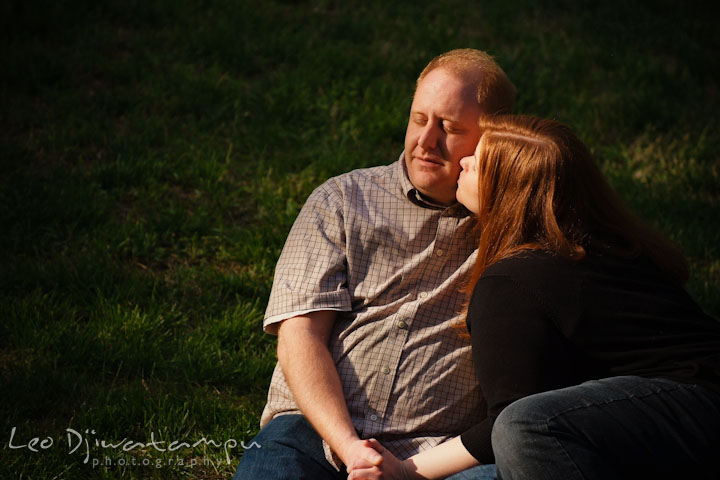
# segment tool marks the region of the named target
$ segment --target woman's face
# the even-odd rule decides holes
[[[456,197],[459,202],[464,205],[467,209],[475,214],[479,213],[479,201],[477,159],[480,144],[477,145],[474,155],[465,157],[460,160],[461,171],[457,183]]]

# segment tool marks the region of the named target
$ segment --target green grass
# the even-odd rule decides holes
[[[333,174],[393,161],[401,150],[415,76],[431,57],[452,48],[472,46],[493,53],[519,89],[517,111],[556,118],[571,125],[589,145],[611,181],[630,206],[680,244],[692,263],[691,293],[710,314],[720,316],[720,226],[719,43],[714,20],[696,4],[665,1],[549,1],[463,2],[303,1],[299,2],[161,1],[8,2],[0,8],[0,354],[0,478],[229,478],[243,449],[231,449],[229,465],[222,446],[182,448],[173,454],[147,446],[126,452],[94,446],[94,439],[117,442],[125,438],[138,442],[200,440],[249,442],[255,433],[275,359],[274,338],[262,333],[261,322],[275,263],[290,226],[311,189]],[[96,466],[85,462],[82,447],[70,455],[66,429],[89,433],[90,458],[146,462],[152,465]],[[8,448],[13,426],[16,445],[50,437],[55,445],[39,452]]]

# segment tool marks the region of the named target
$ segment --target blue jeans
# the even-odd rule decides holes
[[[555,479],[572,480],[662,478],[720,479],[720,395],[703,387],[659,379],[650,379],[632,376],[621,376],[586,382],[580,385],[528,396],[513,403],[503,410],[496,421],[491,435],[499,479],[504,480],[530,479],[535,480]]]
[[[232,480],[326,480],[347,479],[347,472],[343,469],[339,472],[330,465],[325,458],[321,439],[303,415],[282,415],[271,420],[251,441],[258,444],[261,448],[250,448],[244,452]],[[494,465],[484,465],[467,470],[449,478],[453,480],[496,480]]]
[[[485,464],[487,465],[482,465],[465,470],[449,477],[445,480],[497,480],[496,468],[496,464]]]
[[[282,415],[271,420],[256,436],[253,441],[260,445],[260,448],[250,448],[244,452],[233,479],[234,480],[347,480],[347,473],[343,470],[339,472],[326,460],[322,445],[322,440],[303,415]]]

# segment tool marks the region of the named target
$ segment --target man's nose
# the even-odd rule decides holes
[[[434,150],[437,146],[438,139],[441,133],[440,129],[437,125],[432,122],[428,122],[424,127],[418,140],[418,144],[425,150]]]

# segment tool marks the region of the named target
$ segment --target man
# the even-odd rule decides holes
[[[399,160],[391,165],[358,170],[329,180],[312,193],[296,220],[278,262],[264,324],[265,331],[278,334],[278,359],[261,422],[263,428],[254,441],[262,447],[246,450],[235,475],[235,479],[292,478],[332,479],[346,478],[345,465],[380,462],[382,457],[363,440],[372,437],[401,459],[461,433],[479,420],[481,400],[475,379],[468,341],[455,330],[464,299],[461,289],[473,265],[478,239],[472,216],[454,200],[460,159],[473,153],[479,138],[478,116],[511,110],[515,88],[489,55],[473,49],[453,50],[432,60],[418,78],[405,139],[405,149]]]

